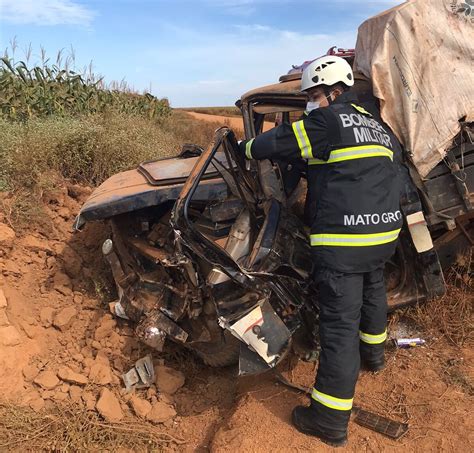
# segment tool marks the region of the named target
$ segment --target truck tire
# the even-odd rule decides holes
[[[192,349],[204,362],[206,364],[212,367],[223,367],[237,364],[238,363],[240,348],[240,341],[236,338],[228,331],[224,331],[219,340],[214,342],[208,342],[196,343],[192,345]]]

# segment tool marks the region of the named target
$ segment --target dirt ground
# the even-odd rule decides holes
[[[7,213],[0,213],[0,404],[22,408],[45,418],[45,426],[56,408],[67,405],[98,415],[98,419],[118,427],[142,425],[164,439],[159,448],[175,451],[221,452],[226,451],[326,451],[331,449],[316,440],[298,433],[290,424],[290,414],[293,407],[306,401],[305,397],[277,383],[271,375],[237,379],[236,368],[212,369],[205,366],[189,352],[173,345],[162,354],[152,353],[157,375],[156,384],[149,389],[138,390],[132,395],[126,393],[120,375],[131,368],[137,359],[151,352],[135,340],[125,321],[114,319],[109,313],[107,302],[110,296],[103,274],[106,267],[100,253],[100,245],[108,233],[101,224],[90,224],[82,233],[72,233],[72,221],[91,189],[70,185],[44,196],[47,216],[43,225],[33,231],[15,232],[9,227]],[[350,427],[350,443],[343,451],[462,451],[472,451],[474,443],[472,349],[455,347],[444,339],[430,337],[425,347],[403,350],[387,349],[388,367],[378,374],[362,373],[357,387],[356,402],[364,408],[409,424],[409,431],[401,440],[394,441],[352,423]],[[0,419],[0,451],[40,451],[41,430],[27,438]],[[314,376],[314,364],[300,362],[292,358],[282,365],[282,372],[294,383],[310,386]],[[57,451],[73,451],[60,443],[51,448]],[[143,451],[148,449],[141,444],[132,450]],[[88,450],[91,446],[83,443],[81,448]],[[95,447],[103,450],[108,444]]]

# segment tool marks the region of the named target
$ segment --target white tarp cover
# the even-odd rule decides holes
[[[444,156],[454,137],[460,130],[459,120],[464,117],[469,121],[474,121],[474,6],[472,0],[411,0],[367,20],[359,27],[354,68],[372,80],[374,95],[381,100],[381,113],[384,120],[392,129],[409,153],[421,176],[425,176]]]

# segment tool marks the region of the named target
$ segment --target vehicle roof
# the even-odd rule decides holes
[[[253,89],[243,94],[240,99],[236,103],[236,105],[246,102],[256,96],[260,97],[270,95],[284,96],[285,94],[294,97],[306,98],[306,95],[300,90],[301,82],[301,74],[289,74],[281,77],[279,83],[264,86]],[[352,89],[353,91],[372,90],[369,79],[368,79],[362,74],[354,70],[355,85]]]
[[[261,96],[267,94],[269,95],[274,94],[280,95],[285,94],[289,94],[293,96],[301,94],[302,98],[306,96],[300,91],[301,81],[298,77],[298,79],[286,81],[261,87],[256,88],[249,91],[243,94],[240,99],[240,102],[245,102],[257,95]]]

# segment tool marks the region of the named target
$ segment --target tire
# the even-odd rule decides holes
[[[237,364],[238,362],[240,350],[240,341],[236,338],[228,331],[224,331],[222,335],[220,336],[219,341],[198,343],[189,346],[208,366],[215,367],[224,367]]]

